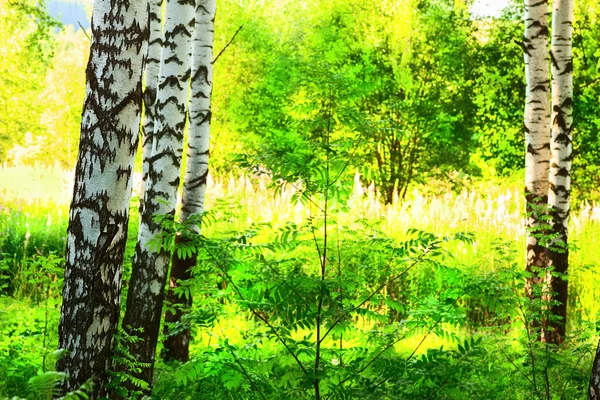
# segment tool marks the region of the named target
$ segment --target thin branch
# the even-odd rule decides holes
[[[399,338],[393,341],[387,345],[381,350],[363,367],[351,375],[346,376],[343,380],[339,381],[337,385],[333,388],[331,392],[324,400],[328,400],[332,395],[334,395],[336,390],[347,381],[354,377],[361,374],[363,372],[385,352],[399,342],[407,337],[408,333]],[[415,329],[414,327],[411,331]]]
[[[286,285],[290,290],[293,293],[301,299],[307,307],[310,304],[308,300],[301,294],[294,289],[288,282],[287,278],[274,268],[269,261],[266,261],[264,265],[265,265],[276,275],[282,279],[282,283]]]
[[[323,209],[313,200],[311,196],[308,195],[292,182],[280,178],[284,183],[285,184],[289,185],[293,188],[298,192],[300,192],[302,197],[306,198],[309,202],[315,206],[319,211],[323,212]]]
[[[82,25],[81,22],[78,21],[78,24],[81,29],[90,42],[92,41],[92,40],[88,34],[87,33],[85,29]]]
[[[512,365],[518,373],[522,374],[525,379],[529,381],[532,385],[534,384],[529,376],[524,373],[515,363],[515,362],[504,353],[502,348],[500,346],[496,340],[495,343],[498,349],[500,354]],[[536,393],[537,395],[537,390]],[[538,396],[539,398],[539,393]]]
[[[254,382],[249,375],[244,367],[239,360],[235,354],[235,352],[228,346],[226,346],[234,358],[234,359],[239,366],[243,375],[246,377],[252,386],[260,395],[264,400],[267,400],[265,396],[260,389]]]
[[[201,244],[204,248],[220,270],[225,278],[229,281],[237,294],[246,304],[254,316],[264,322],[273,332],[279,341],[283,344],[286,349],[295,360],[299,366],[306,375],[307,371],[304,366],[299,359],[297,355],[293,352],[289,346],[272,324],[264,317],[257,312],[248,302],[242,294],[240,289],[235,283],[231,277],[224,268],[219,261],[205,245],[202,242]]]
[[[417,258],[411,265],[398,275],[382,284],[366,298],[366,299],[356,306],[355,306],[343,313],[333,322],[331,326],[322,337],[321,342],[325,339],[340,321],[349,314],[362,306],[366,303],[376,294],[380,292],[383,288],[392,283],[404,275],[416,265],[424,260],[421,258]]]
[[[424,342],[429,335],[442,320],[443,318],[443,314],[427,332],[408,358],[404,361],[409,362],[416,352]],[[467,294],[471,291],[469,290],[456,298],[449,306],[446,310],[447,313],[451,308],[455,306],[459,299],[466,294]],[[384,379],[380,382],[373,387],[376,388],[388,381],[390,379],[389,377]],[[412,330],[416,329],[416,325],[414,329]]]
[[[443,319],[443,314],[428,331],[417,346],[406,360],[406,362],[410,361],[420,347],[424,342],[429,335]],[[464,293],[463,294],[463,295],[457,297],[449,306],[446,310],[446,312],[447,312],[456,305],[456,304],[462,296],[468,293],[468,291]]]
[[[230,40],[225,46],[212,61],[212,62],[210,63],[214,65],[219,58],[224,52],[232,43],[237,35],[243,27],[243,25],[241,25],[234,34]]]

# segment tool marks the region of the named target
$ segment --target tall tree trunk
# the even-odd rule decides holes
[[[539,271],[547,266],[547,257],[545,247],[533,233],[542,233],[545,225],[543,218],[546,212],[548,201],[548,184],[550,153],[550,121],[548,51],[548,0],[525,0],[525,25],[523,45],[525,61],[526,89],[526,100],[524,116],[524,125],[526,149],[526,157],[525,164],[526,172],[525,187],[527,219],[526,256],[526,270],[535,276],[539,275]],[[540,283],[542,279],[532,277],[527,280],[527,293],[531,299],[534,295],[534,286]]]
[[[87,85],[82,118],[80,144],[76,169],[73,199],[70,209],[63,298],[59,331],[59,347],[68,351],[57,363],[57,369],[68,374],[71,378],[62,385],[65,390],[76,388],[91,377],[95,377],[96,387],[90,398],[97,398],[108,379],[107,370],[111,360],[112,342],[119,318],[122,264],[126,241],[132,183],[132,170],[137,147],[142,101],[142,75],[149,34],[147,4],[143,2],[121,2],[114,0],[95,0],[92,21],[92,42],[86,74]]]
[[[148,160],[148,173],[141,216],[138,240],[135,253],[123,325],[127,332],[142,339],[139,343],[132,344],[130,350],[139,362],[149,363],[148,367],[141,368],[140,372],[129,372],[149,383],[151,393],[153,369],[164,297],[164,289],[171,254],[163,249],[150,248],[149,243],[161,230],[161,226],[154,221],[153,214],[167,214],[174,215],[179,184],[180,169],[185,122],[191,55],[191,42],[194,20],[194,12],[193,1],[167,0],[166,5],[158,90],[155,104],[152,154]]]
[[[552,316],[544,326],[542,339],[547,342],[558,344],[563,343],[566,330],[568,290],[568,283],[566,276],[568,269],[568,226],[570,206],[570,174],[572,155],[572,129],[573,95],[572,74],[573,70],[572,53],[572,25],[573,7],[572,0],[554,0],[551,52],[553,82],[552,87],[552,137],[548,203],[552,219],[552,231],[557,237],[550,244],[548,252],[551,267],[560,276],[554,276],[548,271],[546,278],[549,292],[554,294],[552,301],[560,303],[551,306]]]
[[[216,0],[196,0],[196,20],[192,54],[192,69],[191,92],[189,111],[188,145],[182,197],[181,221],[185,222],[191,215],[203,213],[208,171],[209,147],[211,113],[212,67],[214,32],[214,22],[216,10]],[[191,305],[192,300],[191,296],[179,296],[173,291],[178,285],[178,280],[186,280],[191,277],[190,270],[196,263],[196,256],[183,260],[174,253],[167,299],[175,308],[175,313],[166,312],[165,322],[176,323],[180,322],[182,315]],[[190,332],[189,327],[174,334],[170,334],[165,326],[165,332],[168,336],[164,344],[165,353],[163,357],[167,360],[187,361],[189,356],[189,348]],[[200,228],[195,225],[194,230],[199,233]]]
[[[590,380],[589,385],[588,396],[589,394],[589,400],[600,400],[600,341],[599,341],[596,354],[594,360],[592,368]]]
[[[155,113],[155,104],[158,87],[158,82],[160,67],[160,59],[162,47],[162,8],[163,0],[149,0],[149,28],[150,32],[148,48],[148,54],[146,62],[145,81],[145,87],[143,96],[145,117],[144,115],[142,146],[143,177],[142,184],[142,189],[140,193],[140,210],[143,210],[143,202],[145,190],[145,186],[148,179],[149,163],[152,151]]]

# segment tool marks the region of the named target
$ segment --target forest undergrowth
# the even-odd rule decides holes
[[[525,329],[528,320],[542,317],[523,295],[524,204],[518,183],[469,182],[458,192],[444,184],[410,189],[404,202],[383,205],[374,186],[364,187],[357,176],[351,197],[342,204],[331,198],[329,222],[319,221],[314,203],[300,200],[292,185],[274,190],[266,178],[241,175],[210,180],[202,239],[194,244],[200,260],[193,282],[182,289],[194,294],[194,308],[184,323],[192,328],[193,337],[188,364],[168,364],[158,361],[154,398],[262,399],[314,398],[313,384],[322,382],[321,398],[427,398],[572,399],[585,397],[600,310],[598,265],[595,238],[600,236],[600,205],[581,203],[572,215],[570,231],[575,248],[571,255],[568,340],[559,348],[536,342],[534,331]],[[40,398],[40,379],[55,368],[63,263],[71,185],[70,174],[59,169],[7,167],[0,170],[0,277],[0,397]],[[318,355],[312,346],[315,310],[301,308],[307,295],[326,298],[328,329]],[[138,205],[134,200],[125,262],[124,297],[135,243]],[[324,258],[330,265],[322,287],[317,283]],[[329,226],[329,245],[318,247],[324,226]],[[304,366],[317,360],[318,367],[302,372]],[[334,253],[322,258],[325,246]],[[115,386],[123,378],[115,373]]]

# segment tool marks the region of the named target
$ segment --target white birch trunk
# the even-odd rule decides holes
[[[74,194],[70,210],[62,309],[59,331],[59,347],[68,351],[57,365],[57,369],[67,373],[71,378],[63,384],[65,390],[76,388],[91,377],[95,377],[96,387],[90,398],[96,398],[109,378],[107,372],[111,359],[111,347],[119,316],[122,264],[127,235],[129,204],[132,188],[132,170],[137,147],[142,101],[142,75],[148,40],[148,17],[147,4],[143,2],[118,2],[106,0],[95,0],[92,21],[92,42],[86,74],[87,85],[82,118],[80,146],[75,174]]]
[[[144,116],[142,146],[142,170],[143,174],[142,187],[140,194],[140,209],[143,209],[143,202],[149,167],[149,161],[151,154],[153,142],[154,120],[154,107],[157,93],[158,83],[158,78],[160,67],[160,59],[162,47],[162,8],[163,0],[149,0],[149,28],[150,32],[146,64],[145,79],[145,86],[143,98],[145,115]]]
[[[211,110],[213,42],[214,38],[214,22],[216,10],[216,0],[196,0],[196,20],[192,54],[192,65],[191,94],[189,111],[188,145],[182,196],[181,222],[185,222],[192,214],[199,214],[203,212],[208,173],[209,149]],[[177,280],[190,279],[189,269],[196,264],[196,257],[184,260],[178,258],[175,253],[169,283],[169,291],[166,298],[173,304],[183,302],[186,307],[191,306],[191,299],[180,298],[171,291],[177,286]],[[165,343],[165,359],[175,359],[187,362],[189,341],[189,328],[175,335],[168,337]],[[173,323],[180,321],[181,311],[174,314],[167,313],[166,321]],[[194,229],[199,233],[201,227],[195,226]]]
[[[216,10],[216,0],[199,0],[196,6],[196,21],[192,55],[192,67],[191,94],[189,106],[189,135],[182,198],[181,222],[185,221],[193,214],[203,213],[204,209],[204,202],[208,172],[211,112],[211,104],[213,65],[214,22]]]
[[[552,134],[548,200],[553,225],[552,232],[558,236],[550,245],[549,254],[550,264],[556,273],[567,274],[568,266],[568,251],[566,247],[568,242],[568,228],[570,205],[570,174],[572,159],[573,68],[572,45],[572,30],[573,8],[572,0],[554,0],[551,50],[552,80]],[[568,285],[566,280],[548,273],[546,279],[551,293],[555,293],[554,299],[562,304],[551,307],[552,314],[561,317],[562,321],[549,321],[549,326],[543,332],[544,340],[550,342],[558,344],[564,340],[567,312]]]
[[[138,361],[148,363],[149,367],[133,374],[149,383],[151,389],[154,360],[164,297],[164,290],[170,257],[168,251],[151,249],[148,245],[151,239],[161,231],[161,227],[153,221],[153,214],[169,214],[174,215],[180,178],[180,169],[186,113],[186,106],[190,74],[191,44],[194,22],[194,0],[166,0],[165,19],[157,97],[155,103],[152,153],[148,160],[148,172],[140,223],[138,241],[134,258],[127,302],[127,307],[123,323],[126,330],[143,328],[143,333],[134,333],[144,340],[131,346],[131,351]]]
[[[550,108],[549,93],[550,85],[548,63],[548,0],[525,0],[525,26],[523,46],[525,59],[526,91],[526,101],[524,117],[524,125],[526,149],[525,169],[526,167],[525,187],[528,217],[527,224],[528,229],[526,255],[527,259],[526,268],[530,272],[537,267],[542,268],[546,267],[546,258],[545,249],[534,236],[532,232],[539,233],[543,223],[542,218],[547,207],[550,152]],[[532,284],[537,283],[537,279],[530,279],[528,283],[528,294],[532,296]]]

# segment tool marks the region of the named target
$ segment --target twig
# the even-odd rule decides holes
[[[234,34],[230,40],[225,46],[212,61],[212,62],[210,63],[214,65],[218,59],[231,44],[239,32],[243,27],[243,25],[241,25]]]
[[[78,24],[80,28],[81,28],[83,32],[90,42],[92,41],[92,40],[88,34],[87,33],[85,29],[79,21],[78,20]]]

